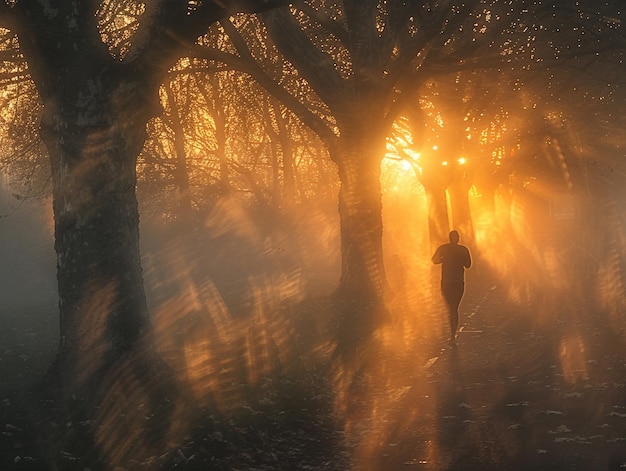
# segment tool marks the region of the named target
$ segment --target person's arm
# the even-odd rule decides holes
[[[466,260],[464,266],[467,269],[471,267],[472,263],[471,255],[470,254],[469,249],[465,248],[466,252]]]
[[[441,245],[436,251],[431,260],[435,264],[441,264],[443,261],[443,251]]]

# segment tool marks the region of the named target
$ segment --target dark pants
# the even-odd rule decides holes
[[[455,338],[459,320],[458,308],[464,293],[464,283],[442,283],[441,287],[443,296],[448,307],[451,333],[451,339]]]

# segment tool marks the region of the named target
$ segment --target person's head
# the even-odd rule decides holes
[[[458,244],[460,236],[459,235],[458,231],[454,230],[453,230],[449,233],[449,237],[450,243],[454,244]]]

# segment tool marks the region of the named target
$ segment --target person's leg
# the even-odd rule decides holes
[[[458,311],[461,299],[463,295],[464,286],[448,286],[444,291],[444,296],[449,312],[450,334],[450,343],[454,345],[459,322],[459,313]]]
[[[450,338],[453,343],[456,338],[456,334],[457,332],[459,319],[458,308],[459,303],[457,303],[450,306],[450,328],[451,334]]]

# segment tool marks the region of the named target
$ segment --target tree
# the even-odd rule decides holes
[[[164,405],[157,397],[163,387],[172,387],[171,379],[155,354],[143,285],[139,249],[139,220],[136,196],[136,160],[146,137],[146,123],[160,112],[159,88],[169,70],[193,45],[213,22],[238,12],[260,11],[280,4],[278,0],[235,0],[220,2],[157,1],[148,3],[70,0],[48,1],[7,0],[0,3],[0,25],[12,33],[19,43],[19,58],[24,58],[41,103],[39,134],[47,149],[52,176],[61,336],[59,350],[48,377],[49,383],[63,407],[77,406],[72,410],[89,418],[100,401],[113,398],[115,386],[127,380],[140,385],[138,396],[152,410]],[[130,401],[130,390],[118,389]],[[108,445],[111,452],[119,443],[112,440]]]
[[[237,64],[280,99],[325,142],[338,169],[341,182],[339,201],[342,248],[342,275],[338,293],[349,299],[357,299],[379,306],[383,304],[386,283],[383,263],[380,176],[380,163],[385,153],[385,141],[392,123],[409,102],[417,99],[420,86],[430,77],[460,69],[477,67],[481,63],[502,63],[517,50],[507,42],[507,34],[523,27],[520,18],[531,17],[525,1],[515,6],[501,2],[457,2],[355,1],[327,2],[310,0],[294,2],[294,8],[273,10],[262,17],[272,40],[287,62],[286,67],[293,67],[306,82],[307,94],[295,94],[272,78],[272,71],[282,64],[262,62],[257,53],[261,48],[242,26],[222,22],[237,50],[237,54],[203,53],[215,60],[227,60]]]

